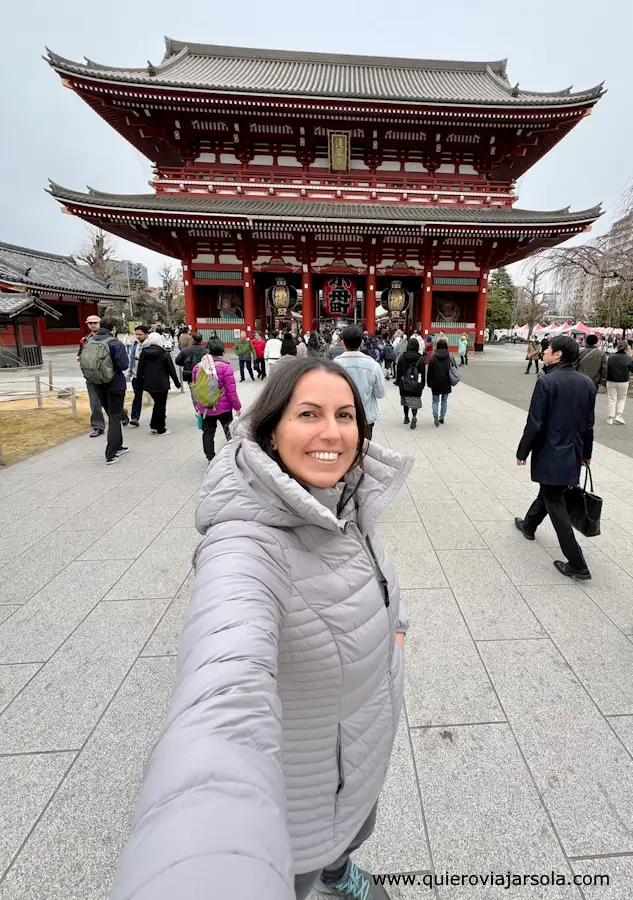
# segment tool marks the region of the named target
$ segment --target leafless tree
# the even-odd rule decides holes
[[[542,297],[547,288],[547,282],[551,269],[550,263],[545,254],[537,254],[527,260],[524,269],[524,283],[517,288],[516,320],[520,323],[528,323],[528,334],[531,335],[534,328],[548,312],[547,305],[543,301]]]
[[[87,264],[92,274],[101,281],[108,283],[113,277],[115,271],[112,263],[116,254],[116,246],[111,236],[99,228],[91,228],[87,238],[79,251],[75,255],[77,259]]]
[[[159,271],[159,277],[161,281],[161,300],[165,303],[167,314],[167,323],[172,324],[172,307],[173,291],[172,291],[174,276],[174,268],[166,261]]]
[[[547,253],[554,283],[561,289],[580,279],[588,280],[589,293],[595,298],[596,316],[601,319],[597,324],[620,327],[633,306],[633,186],[629,186],[621,198],[617,208],[618,219],[608,234],[598,236],[583,244],[554,248]]]

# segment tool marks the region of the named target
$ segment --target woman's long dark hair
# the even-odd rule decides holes
[[[259,444],[263,451],[284,468],[279,456],[272,448],[273,433],[290,401],[298,382],[306,374],[312,371],[323,371],[343,378],[350,387],[354,400],[358,433],[357,451],[351,468],[363,462],[366,425],[366,417],[362,401],[356,385],[345,369],[336,363],[325,358],[306,357],[280,363],[273,368],[264,388],[246,417],[246,421],[250,438]]]

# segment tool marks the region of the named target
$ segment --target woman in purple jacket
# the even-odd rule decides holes
[[[202,415],[203,434],[202,435],[204,452],[209,461],[215,457],[214,439],[218,421],[222,425],[227,441],[231,440],[230,427],[233,409],[238,417],[241,411],[241,405],[237,392],[235,377],[231,365],[222,358],[224,351],[224,344],[218,339],[210,339],[207,344],[208,353],[212,356],[216,368],[219,386],[222,392],[220,399],[214,408],[206,408],[197,403],[194,404],[198,413]],[[194,368],[192,374],[192,385],[196,383],[197,374],[200,367],[198,363]]]

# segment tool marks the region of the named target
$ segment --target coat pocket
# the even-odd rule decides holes
[[[345,784],[345,779],[343,767],[342,738],[340,724],[337,731],[337,739],[336,750],[338,774],[337,798],[343,789]]]

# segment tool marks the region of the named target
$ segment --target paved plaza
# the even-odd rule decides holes
[[[427,390],[418,430],[403,427],[396,389],[390,384],[375,439],[416,458],[405,488],[383,516],[379,529],[398,570],[412,625],[406,643],[406,706],[374,836],[358,854],[359,863],[379,873],[533,874],[608,874],[610,887],[450,887],[434,893],[423,886],[389,888],[392,898],[454,900],[479,898],[631,900],[633,888],[633,458],[598,444],[594,453],[596,488],[604,498],[603,535],[583,542],[594,580],[571,584],[553,569],[557,541],[548,522],[530,544],[514,529],[513,516],[524,514],[536,491],[526,468],[517,468],[514,454],[526,415],[521,409],[462,383],[451,396],[447,423],[435,429]],[[82,437],[0,472],[0,894],[3,900],[104,900],[129,827],[143,768],[168,705],[181,629],[192,587],[191,556],[198,537],[193,525],[195,499],[206,465],[188,396],[172,392],[167,413],[172,434],[161,438],[149,434],[146,410],[140,430],[124,432],[132,452],[111,468],[104,467],[103,442]],[[258,385],[239,385],[246,405],[256,396]]]

